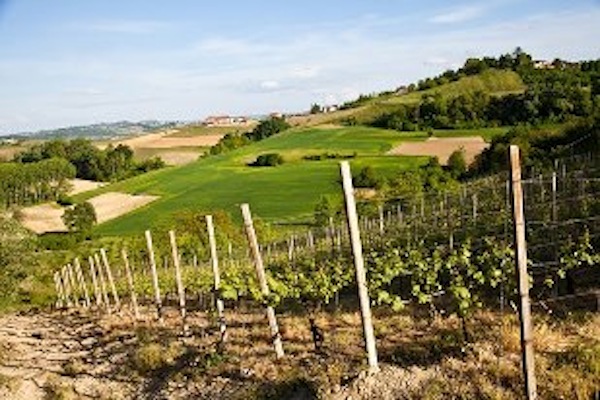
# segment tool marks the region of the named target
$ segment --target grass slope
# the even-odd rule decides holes
[[[223,155],[206,158],[185,166],[157,171],[104,187],[98,190],[77,196],[76,200],[81,201],[105,191],[118,191],[159,195],[160,199],[145,207],[120,218],[101,225],[97,228],[98,233],[106,235],[117,235],[138,233],[154,224],[167,221],[172,212],[183,209],[196,209],[203,210],[226,209],[236,218],[239,213],[238,205],[245,202],[250,203],[254,214],[273,222],[295,222],[310,219],[316,202],[321,195],[340,196],[339,178],[339,160],[307,161],[301,157],[308,154],[335,153],[346,155],[358,154],[351,162],[357,168],[368,164],[385,174],[417,167],[426,161],[427,157],[407,157],[387,156],[383,154],[403,140],[422,140],[427,136],[422,133],[405,134],[394,131],[362,127],[330,127],[293,129],[265,140]],[[279,167],[258,168],[246,166],[259,155],[271,152],[279,152],[287,162]]]
[[[515,71],[490,69],[478,75],[464,77],[456,81],[434,88],[422,91],[417,91],[401,95],[386,95],[378,96],[368,101],[359,107],[326,114],[319,114],[294,118],[291,122],[295,125],[309,125],[342,122],[352,117],[359,123],[367,123],[374,120],[379,115],[395,111],[399,105],[418,103],[424,95],[432,95],[438,93],[443,97],[449,99],[461,95],[474,93],[480,90],[494,96],[500,96],[512,93],[522,92],[526,87],[519,75]]]

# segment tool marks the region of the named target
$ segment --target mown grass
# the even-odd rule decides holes
[[[168,220],[174,211],[183,209],[210,210],[223,209],[230,212],[237,220],[240,203],[249,202],[254,213],[269,222],[294,222],[310,220],[316,203],[321,195],[341,196],[339,185],[339,160],[307,161],[302,159],[303,155],[317,154],[325,152],[357,156],[350,161],[354,168],[370,165],[377,171],[389,175],[402,170],[413,169],[427,161],[427,157],[408,157],[386,156],[385,152],[404,140],[423,140],[427,136],[423,133],[411,134],[366,127],[331,127],[327,128],[292,129],[284,133],[222,155],[212,156],[178,168],[169,168],[140,176],[76,196],[78,202],[103,192],[116,191],[153,194],[162,197],[147,206],[115,220],[97,226],[97,233],[105,235],[134,234]],[[260,168],[248,166],[259,154],[279,152],[286,161],[282,166]]]

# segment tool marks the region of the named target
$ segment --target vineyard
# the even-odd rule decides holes
[[[568,315],[582,309],[597,311],[600,304],[600,165],[593,155],[555,161],[554,169],[524,170],[523,178],[502,174],[466,183],[454,191],[401,197],[379,201],[354,200],[352,188],[345,181],[346,215],[331,214],[321,227],[294,234],[285,240],[259,244],[248,205],[242,205],[247,246],[236,246],[207,215],[203,232],[178,236],[172,229],[168,236],[153,237],[150,231],[120,248],[92,250],[59,269],[54,275],[57,297],[56,308],[76,310],[82,315],[119,316],[120,324],[157,333],[169,331],[188,345],[196,338],[201,341],[205,364],[217,363],[239,350],[245,330],[261,337],[261,343],[272,343],[276,359],[283,363],[299,351],[286,327],[291,319],[306,318],[305,328],[315,353],[325,361],[344,353],[340,330],[358,329],[356,315],[359,311],[370,372],[380,371],[376,346],[383,348],[383,361],[403,365],[420,355],[410,353],[410,344],[390,352],[388,322],[398,329],[398,316],[418,315],[433,326],[444,320],[457,321],[459,336],[437,350],[442,353],[471,354],[482,335],[502,343],[516,322],[515,312],[520,311],[524,379],[515,387],[504,388],[503,398],[518,398],[524,390],[528,398],[536,398],[535,370],[531,343],[537,340],[526,310],[531,306],[534,319]],[[580,372],[589,379],[580,387],[569,389],[574,398],[590,398],[600,387],[597,351]],[[552,398],[547,376],[538,369],[541,398]],[[351,376],[364,368],[361,357],[349,357],[347,374]],[[524,221],[518,222],[517,191],[522,193]],[[518,241],[520,222],[527,239],[526,254]],[[260,329],[262,319],[255,314],[261,308],[265,308],[269,326]],[[584,338],[592,350],[598,348],[597,336]],[[492,352],[497,362],[508,355],[499,347]],[[339,325],[350,318],[355,322]],[[242,331],[237,324],[244,319]],[[250,341],[247,346],[261,346]]]

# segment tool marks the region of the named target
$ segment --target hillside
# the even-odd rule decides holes
[[[166,220],[173,211],[181,209],[211,210],[223,209],[237,216],[239,203],[250,202],[256,214],[269,221],[286,222],[309,219],[320,195],[338,195],[339,160],[306,161],[302,156],[336,152],[339,156],[357,156],[351,162],[356,169],[369,164],[385,174],[413,168],[425,162],[427,157],[388,156],[384,154],[401,141],[417,141],[426,139],[426,134],[401,135],[393,131],[361,127],[317,127],[312,128],[297,128],[231,152],[206,158],[182,167],[165,169],[107,186],[98,191],[90,192],[75,198],[80,201],[105,191],[124,191],[130,193],[144,193],[162,196],[155,203],[122,218],[97,227],[99,233],[111,235],[137,233],[160,220]],[[260,168],[248,166],[259,154],[278,152],[285,158],[285,164],[275,167]]]
[[[134,122],[124,121],[94,124],[53,129],[19,133],[10,135],[2,135],[0,132],[0,137],[20,139],[41,139],[43,140],[57,138],[69,139],[80,138],[84,138],[94,140],[101,140],[134,135],[139,135],[157,130],[173,128],[179,124],[175,122],[147,121]]]
[[[434,88],[399,94],[384,94],[370,97],[350,108],[333,112],[292,118],[291,123],[295,125],[317,125],[327,123],[342,123],[352,120],[358,124],[367,123],[372,121],[382,114],[393,112],[397,110],[399,105],[418,104],[423,96],[432,96],[437,94],[446,99],[451,99],[461,95],[483,92],[487,93],[491,96],[501,96],[512,93],[522,93],[526,87],[521,78],[515,71],[490,69],[476,75],[463,77],[458,80]]]

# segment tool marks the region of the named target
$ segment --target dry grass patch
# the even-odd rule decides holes
[[[388,154],[393,155],[416,156],[427,156],[438,157],[441,164],[446,164],[451,154],[455,151],[463,149],[465,153],[465,159],[468,164],[472,163],[476,156],[489,146],[482,137],[475,137],[430,138],[423,142],[407,142],[403,143],[389,151]]]

